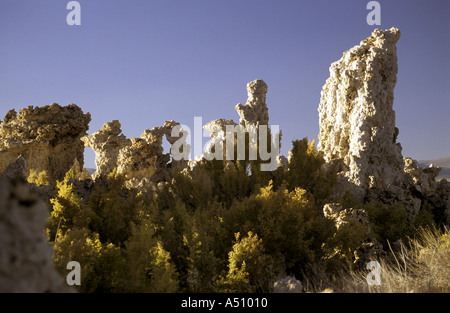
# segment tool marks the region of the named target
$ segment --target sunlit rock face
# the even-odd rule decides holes
[[[323,153],[326,161],[337,166],[339,178],[335,192],[338,196],[349,190],[360,200],[374,200],[386,203],[403,202],[412,221],[426,200],[433,203],[442,211],[449,212],[448,198],[445,194],[443,184],[439,185],[435,179],[439,172],[438,168],[419,169],[416,161],[402,156],[402,147],[397,141],[399,130],[395,125],[395,113],[393,109],[394,95],[398,69],[396,44],[400,37],[400,32],[396,27],[384,31],[377,29],[358,45],[343,53],[342,58],[330,65],[330,75],[322,89],[319,107],[319,123],[320,128],[318,149]],[[440,192],[441,196],[435,196]]]
[[[338,160],[342,162],[342,174],[349,181],[359,187],[366,189],[370,187],[380,187],[399,182],[402,176],[403,168],[403,158],[401,152],[401,145],[395,141],[399,132],[395,125],[395,113],[393,109],[394,89],[397,79],[397,63],[396,44],[400,37],[400,31],[394,27],[385,31],[375,30],[369,38],[363,40],[360,44],[345,52],[340,60],[332,64],[330,68],[330,75],[322,89],[319,108],[320,126],[319,141],[318,149],[323,151],[327,161]]]
[[[113,121],[105,123],[101,129],[90,135],[85,136],[81,138],[86,147],[93,149],[95,153],[95,161],[97,169],[93,176],[95,178],[108,174],[114,170],[117,166],[117,161],[120,149],[131,145],[131,140],[127,139],[122,133],[120,121],[114,119]]]
[[[8,111],[4,119],[0,124],[0,172],[4,170],[10,163],[16,160],[18,156],[22,156],[27,162],[27,171],[34,169],[38,171],[46,170],[51,182],[62,178],[73,165],[76,159],[82,167],[84,162],[84,145],[80,138],[86,134],[91,117],[89,113],[84,113],[77,105],[73,104],[63,107],[55,103],[47,106],[39,107],[30,106],[20,110],[18,114],[15,110]]]
[[[240,124],[244,126],[251,125],[268,125],[269,118],[267,105],[266,104],[266,95],[268,90],[268,86],[262,79],[257,79],[252,81],[247,84],[247,91],[248,97],[247,101],[245,105],[239,103],[234,107],[238,113],[240,117]]]
[[[164,136],[171,146],[181,138],[172,136],[172,129],[180,124],[172,120],[165,121],[164,125],[145,130],[139,138],[134,138],[128,139],[122,134],[121,125],[117,119],[112,121],[105,123],[101,129],[90,135],[82,137],[82,140],[86,146],[93,149],[95,153],[96,159],[95,159],[97,170],[93,175],[94,180],[106,176],[116,169],[117,173],[123,175],[125,179],[125,186],[129,188],[133,188],[158,182],[164,179],[168,172],[167,171],[168,163],[171,166],[186,166],[188,160],[171,160],[170,153],[164,153],[163,144]]]

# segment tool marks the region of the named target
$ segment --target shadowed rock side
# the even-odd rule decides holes
[[[62,107],[54,102],[51,106],[35,107],[31,106],[20,110],[18,114],[13,110],[8,111],[3,122],[0,122],[0,173],[21,154],[27,162],[27,173],[31,168],[40,172],[46,170],[51,182],[62,178],[73,165],[76,159],[82,167],[84,163],[84,145],[80,138],[86,134],[91,117],[89,113],[84,114],[80,108],[74,104]]]
[[[0,292],[75,292],[64,281],[62,277],[57,273],[53,266],[52,251],[44,232],[48,216],[48,210],[40,199],[38,195],[31,190],[29,184],[25,181],[26,169],[26,160],[20,156],[16,161],[12,163],[0,176]]]

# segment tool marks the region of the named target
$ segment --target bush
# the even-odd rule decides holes
[[[99,239],[99,235],[91,232],[85,228],[76,228],[68,230],[55,241],[54,246],[54,255],[53,257],[56,269],[64,278],[67,274],[66,266],[69,261],[76,261],[80,263],[81,284],[78,288],[80,292],[109,292],[116,291],[116,287],[120,285],[122,273],[120,270],[123,262],[120,249],[111,244],[102,244]]]
[[[294,140],[292,143],[293,146],[290,152],[289,169],[286,173],[285,178],[288,184],[288,189],[291,191],[298,187],[308,191],[308,193],[312,194],[315,200],[319,205],[323,205],[330,196],[332,189],[336,182],[337,178],[336,171],[331,167],[327,167],[322,153],[315,148],[315,140],[309,142],[307,138],[303,138],[302,140]]]
[[[137,226],[132,226],[132,234],[126,243],[126,250],[127,270],[128,274],[124,286],[126,292],[175,292],[178,288],[178,278],[169,253],[164,249],[160,239],[155,236],[155,226],[148,222],[144,222]]]
[[[74,192],[73,185],[68,182],[73,176],[73,171],[69,170],[62,181],[57,181],[57,187],[56,196],[50,200],[52,207],[48,225],[50,240],[54,241],[58,230],[61,230],[63,233],[74,226],[75,217],[81,212],[82,206],[82,199],[77,196]]]
[[[400,239],[405,238],[409,231],[407,221],[408,215],[402,203],[398,202],[391,205],[382,204],[381,202],[371,201],[364,206],[364,208],[368,214],[371,230],[374,236],[383,246],[387,247],[388,242],[392,243]]]
[[[40,172],[34,169],[30,169],[30,171],[29,175],[27,179],[28,182],[31,183],[35,184],[36,186],[40,186],[44,185],[48,186],[49,184],[49,179],[48,174],[46,170],[44,170]]]
[[[253,195],[239,202],[235,202],[232,206],[224,215],[223,225],[230,241],[235,232],[244,233],[252,232],[258,234],[263,241],[267,253],[273,257],[276,264],[284,263],[283,268],[276,268],[273,270],[284,270],[284,265],[288,274],[299,277],[305,265],[322,256],[321,245],[333,234],[334,226],[332,221],[325,219],[322,213],[314,208],[307,196],[305,190],[298,188],[290,192],[283,186],[274,192],[271,184],[260,190],[259,194]]]
[[[275,276],[273,269],[273,260],[271,256],[266,253],[261,239],[255,234],[248,232],[248,237],[240,239],[240,233],[235,234],[236,243],[233,245],[233,249],[229,253],[229,259],[228,272],[225,277],[222,277],[217,281],[218,289],[224,292],[270,292]]]

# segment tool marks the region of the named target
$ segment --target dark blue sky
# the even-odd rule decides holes
[[[385,29],[395,26],[401,30],[402,36],[397,45],[399,62],[398,82],[395,91],[394,107],[404,155],[419,159],[429,159],[450,156],[450,0],[417,1],[407,0],[381,1],[381,26],[369,26],[366,22],[368,1],[356,0],[329,1],[239,0],[81,0],[81,26],[69,26],[66,22],[66,0],[0,0],[0,119],[11,108],[18,110],[29,105],[42,106],[55,102],[64,105],[75,103],[93,116],[88,133],[96,131],[106,122],[119,119],[124,133],[128,138],[137,137],[147,128],[158,126],[171,118],[193,128],[194,116],[202,116],[203,124],[218,118],[240,119],[233,107],[239,102],[246,103],[246,83],[257,78],[264,79],[269,87],[267,99],[271,124],[278,124],[283,131],[282,153],[286,154],[293,139],[318,138],[318,107],[321,89],[329,75],[328,67],[346,51],[367,37],[375,27]],[[94,167],[93,152],[87,152],[86,167]]]

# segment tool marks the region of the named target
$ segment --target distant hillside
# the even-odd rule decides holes
[[[441,171],[437,179],[443,179],[441,178],[450,179],[450,157],[444,157],[446,158],[441,158],[433,160],[424,160],[418,161],[418,165],[421,167],[429,167],[430,164],[441,167]]]

